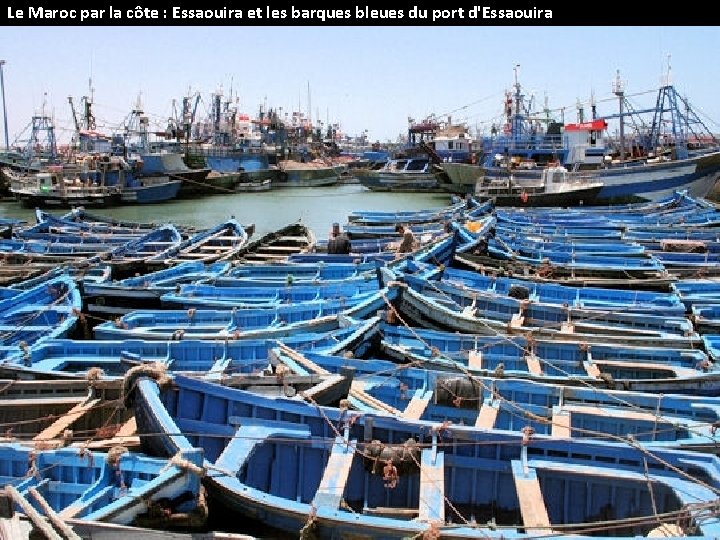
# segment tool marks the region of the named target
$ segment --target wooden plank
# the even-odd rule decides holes
[[[277,239],[277,240],[281,242],[297,242],[305,244],[309,243],[309,239],[307,237],[301,236],[282,236]]]
[[[552,420],[552,425],[551,434],[553,437],[564,438],[571,438],[571,412],[563,408],[559,408],[553,413]]]
[[[595,378],[599,378],[601,375],[601,371],[597,365],[591,362],[585,361],[584,360],[583,365],[587,374],[591,377]]]
[[[609,407],[602,407],[590,405],[564,405],[560,410],[569,414],[583,414],[595,416],[601,416],[607,418],[615,418],[635,420],[649,422],[657,422],[663,424],[671,423],[668,419],[659,418],[649,412],[629,410],[626,407],[620,410]]]
[[[32,527],[29,522],[20,520],[20,518],[17,514],[11,518],[0,518],[0,539],[17,540],[22,540],[30,538],[30,534],[32,530]]]
[[[499,407],[495,405],[484,403],[478,415],[475,423],[475,427],[487,429],[493,429],[495,425],[499,411]]]
[[[420,420],[432,396],[432,391],[428,391],[418,390],[413,396],[410,402],[402,413],[402,417],[409,419]]]
[[[105,486],[92,492],[92,495],[87,498],[83,498],[77,499],[71,504],[66,507],[59,512],[59,517],[62,519],[71,519],[75,518],[83,512],[87,508],[91,508],[95,502],[109,496],[114,491],[115,487],[113,486]]]
[[[510,323],[510,327],[513,328],[519,328],[523,326],[524,322],[524,315],[521,313],[515,313],[514,315],[513,313]]]
[[[72,445],[86,447],[95,450],[106,450],[118,445],[122,445],[131,449],[140,447],[140,439],[137,433],[136,422],[134,416],[122,425],[116,434],[112,438],[87,442],[80,442]]]
[[[54,527],[62,533],[67,540],[82,540],[64,521],[53,509],[39,492],[34,487],[30,487],[28,491],[45,513],[45,514]]]
[[[225,253],[230,250],[235,248],[232,246],[226,246],[206,245],[200,245],[197,249],[205,251],[208,251],[220,253]]]
[[[334,510],[339,510],[352,463],[355,453],[356,441],[347,442],[343,437],[336,437],[318,489],[312,503],[315,508],[328,508]]]
[[[397,409],[387,404],[367,393],[364,389],[364,382],[355,380],[352,384],[349,396],[362,402],[377,410],[387,412],[395,416],[399,416],[403,413]]]
[[[472,369],[479,369],[477,370],[483,369],[483,358],[482,351],[470,350],[468,357],[468,366]]]
[[[14,486],[10,485],[5,486],[5,490],[10,496],[22,509],[23,513],[29,517],[35,527],[41,531],[48,540],[62,540],[61,536],[57,534],[53,528],[44,518],[24,497]]]
[[[299,249],[298,246],[289,246],[271,245],[263,246],[257,250],[260,252],[267,251],[272,251],[280,252],[295,252]]]
[[[565,321],[561,323],[560,331],[564,333],[574,333],[575,329],[574,323],[567,321]]]
[[[254,254],[250,254],[243,256],[243,259],[247,258],[250,259],[260,260],[271,259],[276,259],[278,260],[287,258],[287,255],[281,254],[281,255],[266,253],[256,253]]]
[[[85,400],[87,396],[79,397],[47,397],[38,395],[35,397],[11,398],[13,397],[0,396],[0,408],[16,407],[25,408],[35,408],[39,406],[60,406],[64,405],[71,406],[76,406]]]
[[[445,508],[444,485],[445,476],[444,457],[444,453],[432,448],[422,449],[421,460],[419,506],[419,513],[418,517],[419,521],[445,523]]]
[[[534,375],[544,375],[541,367],[540,360],[535,354],[531,353],[525,355],[525,359],[528,367],[529,372]]]
[[[516,491],[520,505],[521,514],[526,534],[533,536],[537,536],[548,535],[552,533],[550,521],[535,469],[531,468],[524,469],[523,464],[519,461],[513,460],[511,464]]]
[[[52,440],[61,436],[65,430],[69,428],[73,423],[99,403],[101,399],[94,399],[83,403],[80,403],[74,407],[63,416],[58,419],[34,437],[32,441],[45,441]]]

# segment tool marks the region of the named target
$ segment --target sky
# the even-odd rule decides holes
[[[720,132],[720,71],[715,60],[720,53],[719,27],[683,26],[613,27],[573,26],[552,27],[422,26],[227,26],[73,26],[59,27],[5,26],[0,33],[0,47],[10,143],[27,138],[32,115],[46,113],[54,118],[59,142],[70,140],[73,123],[67,96],[72,96],[77,107],[91,86],[99,131],[118,132],[139,98],[154,130],[164,130],[173,111],[173,99],[179,108],[183,96],[200,92],[199,117],[209,113],[212,92],[239,96],[239,109],[253,116],[262,104],[289,112],[298,110],[326,122],[339,123],[344,134],[359,135],[366,130],[370,141],[393,141],[407,132],[408,117],[418,120],[430,115],[465,123],[481,133],[501,119],[504,93],[511,89],[516,77],[539,111],[547,104],[556,117],[572,123],[577,120],[576,105],[580,100],[588,112],[591,95],[596,100],[599,115],[617,112],[617,101],[611,90],[618,71],[630,102],[638,109],[654,105],[655,93],[669,69],[671,81],[713,132]]]

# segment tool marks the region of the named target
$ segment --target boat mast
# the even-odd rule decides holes
[[[30,137],[26,149],[26,155],[29,162],[36,156],[41,159],[44,157],[53,163],[57,158],[57,150],[54,127],[52,119],[45,115],[45,101],[43,101],[42,109],[40,115],[34,115],[32,118],[32,125]],[[41,133],[45,134],[43,139]]]
[[[9,151],[9,140],[8,131],[7,116],[5,96],[3,67],[7,61],[4,60],[0,60],[0,90],[2,94],[3,114],[4,125],[5,147],[6,151]]]
[[[141,95],[138,95],[135,108],[130,113],[125,127],[124,140],[125,149],[129,148],[129,140],[132,135],[137,135],[139,138],[139,145],[138,150],[142,153],[149,151],[149,144],[147,127],[149,123],[148,117],[144,115],[141,102]]]
[[[624,85],[620,79],[619,70],[617,70],[616,78],[613,84],[613,93],[618,97],[619,105],[619,126],[620,148],[620,162],[624,161],[625,157],[624,121]]]
[[[515,103],[515,109],[512,121],[511,128],[513,147],[518,143],[522,135],[523,120],[522,111],[522,105],[523,97],[521,93],[521,87],[518,78],[518,72],[520,65],[517,63],[513,69],[514,71]]]

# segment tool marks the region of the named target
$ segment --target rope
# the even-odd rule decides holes
[[[691,481],[700,485],[715,493],[720,494],[720,489],[712,486],[692,476],[655,455],[636,441],[629,438],[619,436],[608,433],[604,433],[591,430],[584,430],[580,428],[572,428],[584,431],[589,432],[604,438],[609,438],[618,442],[624,443],[634,448],[643,454],[650,457],[662,464],[667,468]],[[392,311],[394,311],[396,316],[416,338],[428,347],[430,347],[417,333],[414,329],[407,324],[384,294],[382,296]],[[470,380],[474,380],[471,373],[461,364],[457,363],[456,364]],[[524,414],[528,415],[537,416],[514,403],[513,405],[521,410]],[[491,390],[479,380],[477,381],[489,391]],[[552,366],[562,372],[558,367]],[[495,335],[502,337],[499,333]],[[624,403],[631,405],[627,402]]]

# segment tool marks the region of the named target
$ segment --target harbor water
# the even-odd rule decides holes
[[[346,223],[348,214],[360,210],[389,211],[408,211],[442,207],[449,203],[450,195],[434,193],[392,193],[374,192],[358,184],[343,184],[329,187],[272,189],[264,192],[248,192],[216,195],[189,199],[178,199],[158,204],[130,205],[101,209],[88,209],[92,212],[128,221],[183,224],[203,228],[215,225],[233,216],[243,224],[255,224],[255,236],[258,237],[300,220],[311,229],[318,240],[326,239],[333,222]],[[0,202],[0,217],[22,219],[30,223],[35,223],[34,210],[22,208],[17,202]],[[59,215],[68,211],[66,209],[48,210]]]

